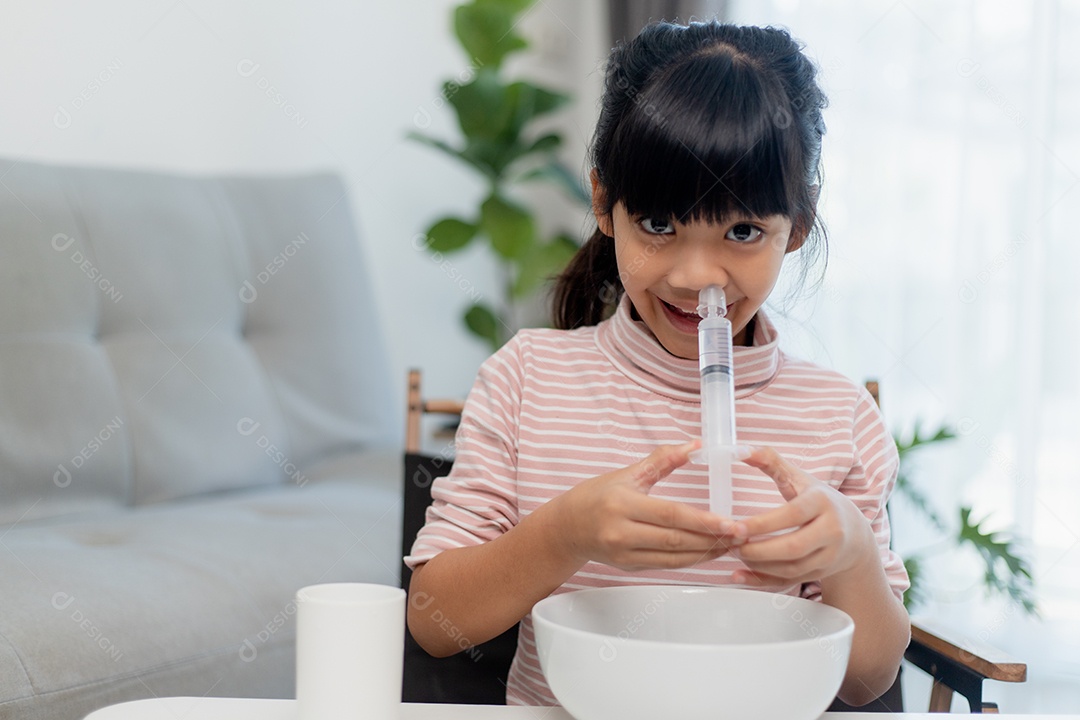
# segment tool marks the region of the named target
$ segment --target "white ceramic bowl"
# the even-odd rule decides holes
[[[578,720],[685,720],[730,718],[740,720],[815,720],[827,709],[841,686],[848,660],[855,623],[846,613],[821,603],[759,591],[708,587],[664,586],[626,586],[570,592],[546,598],[535,605],[532,614],[540,662],[550,688],[562,706]]]

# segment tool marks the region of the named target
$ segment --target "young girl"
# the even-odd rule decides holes
[[[908,583],[900,558],[890,550],[886,504],[899,466],[896,449],[868,392],[843,377],[780,352],[776,329],[762,309],[788,253],[809,253],[825,241],[815,219],[825,99],[816,83],[814,67],[784,30],[705,23],[684,26],[660,23],[612,52],[592,154],[593,207],[598,228],[557,283],[554,330],[524,330],[483,364],[464,410],[452,473],[432,485],[434,503],[406,561],[414,570],[410,591],[425,601],[410,605],[408,622],[415,639],[434,656],[458,652],[463,639],[478,645],[521,621],[518,650],[508,679],[508,703],[555,704],[537,661],[530,609],[550,593],[625,584],[708,584],[756,588],[819,600],[844,610],[856,621],[853,648],[840,698],[855,706],[871,701],[891,686],[909,638],[909,621],[900,599]],[[688,462],[701,431],[696,308],[699,290],[713,283],[724,288],[733,333],[737,431],[743,446],[733,469],[733,519],[708,513],[707,467]]]

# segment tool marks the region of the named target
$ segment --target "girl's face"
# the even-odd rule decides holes
[[[784,256],[801,245],[801,238],[792,238],[792,223],[787,217],[778,215],[765,218],[733,217],[720,224],[700,222],[683,224],[672,218],[631,217],[621,202],[616,204],[610,216],[596,211],[599,227],[606,234],[614,237],[617,262],[623,286],[637,313],[668,352],[678,357],[693,359],[698,358],[697,311],[699,291],[712,283],[723,288],[728,305],[726,318],[732,323],[733,345],[747,345],[747,324],[770,294],[778,277]],[[598,188],[594,182],[594,211],[601,208],[595,204]]]

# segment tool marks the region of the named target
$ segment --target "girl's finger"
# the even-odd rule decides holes
[[[734,531],[734,523],[712,513],[678,502],[645,496],[640,496],[633,504],[628,514],[631,519],[663,528],[673,528],[711,535],[731,535]]]
[[[826,547],[827,543],[824,537],[824,533],[819,531],[819,521],[813,521],[799,529],[783,535],[745,542],[739,549],[739,557],[747,561],[764,562],[772,561],[793,560],[806,557]]]
[[[690,453],[700,446],[700,438],[681,445],[667,445],[658,447],[644,459],[633,465],[629,466],[638,488],[644,492],[648,492],[658,481],[667,476],[677,468],[688,462]]]
[[[745,463],[760,470],[774,480],[783,497],[787,500],[791,500],[818,481],[814,478],[785,460],[772,447],[758,447],[753,450],[752,454],[742,460]]]
[[[771,561],[744,561],[748,568],[755,573],[787,579],[789,581],[795,578],[820,578],[822,569],[826,566],[826,552],[823,548],[804,557],[796,559]]]
[[[748,538],[787,529],[800,527],[811,521],[817,514],[816,503],[806,496],[800,496],[773,510],[737,522],[730,531],[737,537]]]
[[[640,569],[651,568],[674,569],[684,568],[699,564],[719,557],[723,552],[715,551],[706,553],[686,552],[667,552],[656,550],[638,550],[627,554],[624,562],[618,562],[617,566],[626,569]]]
[[[634,550],[650,551],[702,553],[727,552],[730,544],[711,535],[641,523],[633,525],[633,539],[628,543]]]

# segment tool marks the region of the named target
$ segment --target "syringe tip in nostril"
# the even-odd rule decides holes
[[[710,285],[699,291],[699,305],[697,309],[698,314],[703,318],[714,316],[726,316],[726,297],[722,288],[717,285]]]

